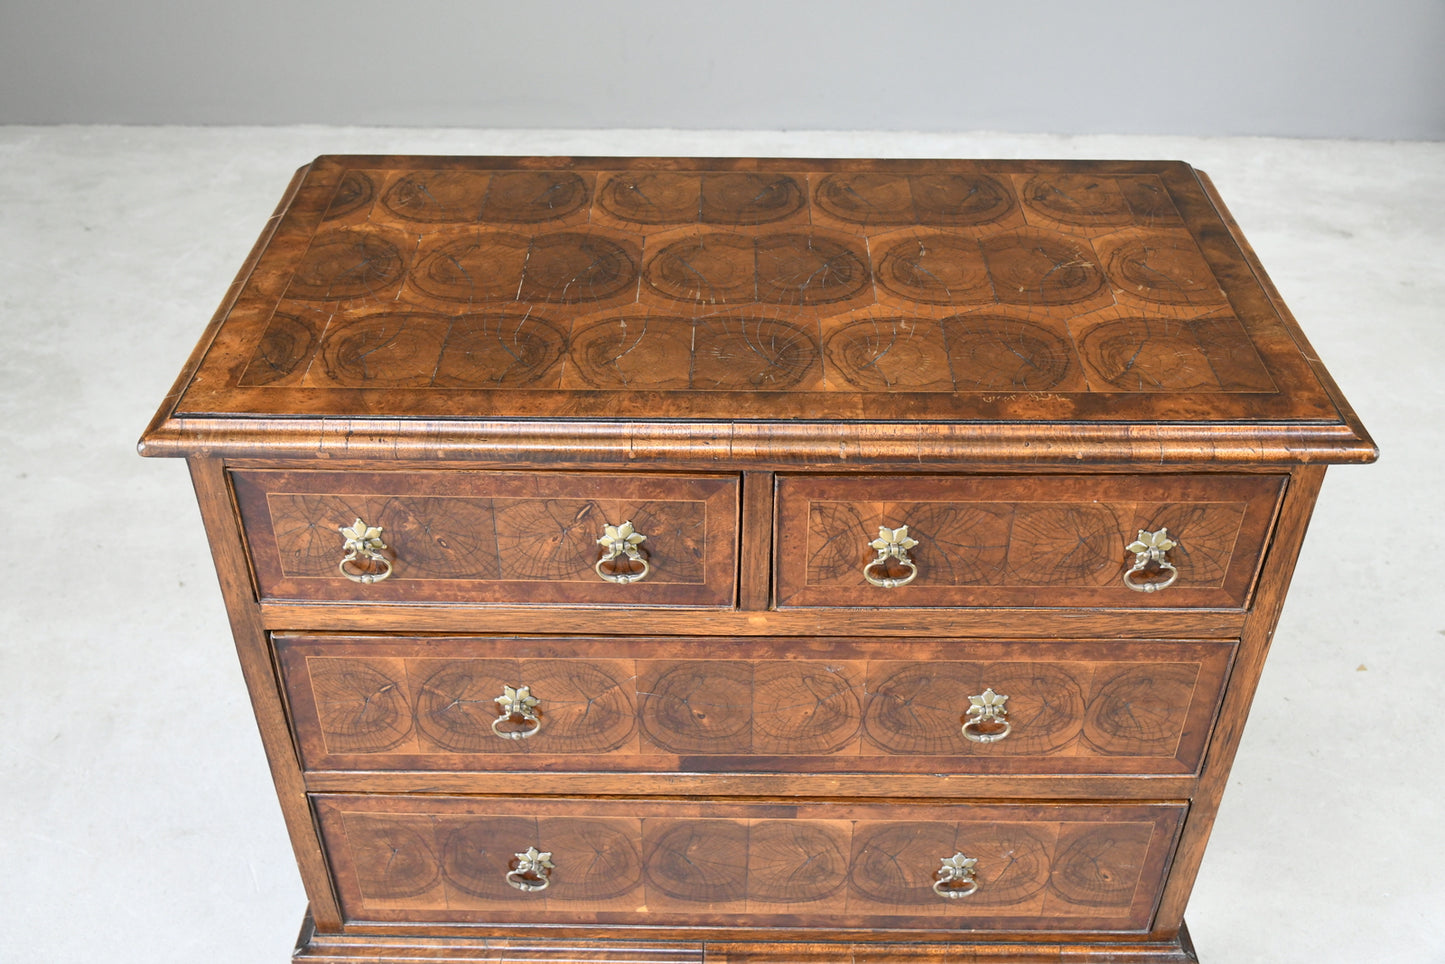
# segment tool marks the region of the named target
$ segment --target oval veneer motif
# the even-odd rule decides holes
[[[792,389],[809,377],[818,375],[820,352],[815,337],[796,324],[768,317],[738,315],[714,317],[698,321],[694,326],[691,388],[701,390],[742,391],[780,391]]]
[[[1129,666],[1100,682],[1083,718],[1083,734],[1089,745],[1099,753],[1117,756],[1167,755],[1176,752],[1186,715],[1194,696],[1199,673],[1198,665],[1160,663]]]
[[[746,753],[751,751],[752,699],[752,666],[742,661],[684,661],[660,667],[655,678],[650,673],[639,681],[639,717],[643,735],[652,743],[666,751],[681,754],[713,754]]]
[[[405,175],[387,191],[382,202],[388,212],[403,220],[438,223],[497,222],[513,224],[528,224],[560,219],[582,209],[591,200],[586,184],[575,172],[517,171],[513,172],[427,171]]]
[[[1216,306],[1226,304],[1227,300],[1198,248],[1187,235],[1159,233],[1137,234],[1120,240],[1115,236],[1097,241],[1104,269],[1114,287],[1127,296],[1163,305],[1194,306]]]
[[[536,301],[560,304],[571,304],[603,300],[629,292],[636,286],[638,271],[633,254],[616,241],[593,234],[561,233],[537,236],[530,246],[518,296],[519,301]]]
[[[821,900],[837,892],[846,882],[849,863],[849,839],[846,826],[818,821],[774,820],[755,822],[749,827],[747,893],[748,900],[770,903],[793,904]]]
[[[425,244],[418,254],[418,264],[409,277],[409,284],[433,298],[465,303],[510,301],[516,299],[532,241],[521,235],[499,232],[479,232],[459,236],[445,235]]]
[[[563,359],[568,339],[565,331],[537,314],[487,314],[464,315],[452,319],[444,348],[435,370],[433,384],[438,387],[473,388],[548,388],[556,386],[556,366]]]
[[[1128,905],[1136,890],[1150,840],[1150,827],[1145,823],[1107,825],[1064,825],[1056,848],[1049,883],[1050,890],[1070,903],[1090,907],[1119,907]]]
[[[412,734],[411,712],[404,677],[400,681],[385,673],[374,663],[361,660],[338,658],[318,658],[308,661],[311,689],[317,715],[328,753],[381,753],[398,747]]]
[[[942,320],[948,362],[957,391],[1050,391],[1077,380],[1078,367],[1070,341],[1060,330],[1043,324],[990,314],[967,314]]]
[[[1005,217],[1016,208],[1012,190],[998,179],[985,175],[939,174],[903,175],[876,172],[835,173],[824,177],[815,192],[815,204],[829,215],[852,223],[876,225],[985,225]]]
[[[547,893],[551,899],[574,901],[602,901],[621,897],[642,884],[643,870],[641,854],[635,841],[635,822],[578,818],[538,820],[538,835],[544,847],[552,853],[556,868],[552,874],[553,885]]]
[[[940,900],[931,890],[940,860],[956,853],[956,829],[953,824],[916,822],[855,824],[848,880],[850,890],[856,895],[873,902],[905,906],[927,904]]]
[[[703,174],[701,182],[701,220],[705,223],[746,225],[763,224],[782,220],[803,210],[807,202],[806,192],[794,178],[787,175],[768,173]]]
[[[723,225],[744,225],[761,224],[783,220],[801,211],[806,206],[806,194],[795,178],[782,174],[741,172],[704,174],[663,172],[637,172],[610,178],[599,191],[598,204],[605,212],[623,221],[647,225],[699,223]]]
[[[1125,532],[1113,510],[1104,504],[1083,504],[1020,503],[1015,508],[1008,549],[1009,582],[1018,585],[1038,585],[1081,586],[1110,584],[1120,575],[1125,554],[1121,534]]]
[[[1133,222],[1135,216],[1117,182],[1113,178],[1084,175],[1051,173],[1035,176],[1026,182],[1021,192],[1022,201],[1027,208],[1055,221],[1086,227],[1124,226]]]
[[[461,753],[520,751],[522,741],[502,740],[490,729],[501,713],[495,698],[503,693],[503,685],[516,685],[517,680],[503,679],[505,668],[496,661],[477,661],[457,660],[434,670],[418,685],[414,711],[417,729],[424,738],[442,750]]]
[[[643,272],[646,283],[656,292],[674,300],[699,304],[739,304],[755,301],[778,305],[817,306],[844,301],[863,293],[872,282],[867,253],[854,242],[818,234],[785,233],[751,237],[720,232],[702,232],[697,237],[669,243],[649,260]]]
[[[297,315],[278,312],[271,320],[239,382],[241,386],[263,386],[288,380],[293,374],[298,376],[305,373],[304,363],[310,361],[319,340],[319,327],[317,322]]]
[[[829,378],[835,377],[862,391],[954,391],[955,383],[949,366],[943,330],[935,320],[903,317],[873,317],[852,321],[835,330],[828,336],[824,346]]]
[[[471,896],[485,900],[511,902],[517,897],[518,891],[507,883],[505,878],[516,852],[538,842],[537,820],[531,818],[489,815],[482,817],[461,817],[449,819],[438,829],[441,842],[440,872],[449,886]]]
[[[827,754],[840,751],[852,742],[861,724],[862,712],[855,686],[843,670],[823,662],[770,660],[754,664],[753,685],[754,693],[752,753],[757,754]]]
[[[1092,251],[1086,245],[1063,236],[1034,231],[1026,231],[985,238],[980,242],[993,286],[993,295],[1000,304],[1046,306],[1076,304],[1099,296],[1106,290],[1106,279],[1098,267]]]
[[[331,220],[343,217],[368,206],[375,200],[376,187],[370,176],[361,171],[347,171],[340,181],[322,220]]]
[[[695,903],[717,903],[741,900],[747,896],[748,874],[748,825],[740,821],[716,819],[689,819],[685,820],[658,820],[647,825],[645,872],[647,882],[669,897]]]
[[[643,271],[644,281],[654,292],[676,301],[699,304],[736,304],[758,300],[754,240],[744,236],[708,231],[696,237],[670,243],[648,259]]]
[[[362,229],[344,228],[317,234],[296,268],[286,292],[288,298],[329,301],[380,296],[407,273],[406,261],[397,245],[378,233]]]
[[[321,361],[326,377],[335,383],[348,386],[382,388],[413,388],[431,385],[451,324],[450,319],[438,314],[371,314],[328,328],[321,345]]]
[[[877,269],[877,282],[889,293],[904,300],[932,305],[981,305],[995,301],[993,287],[979,242],[973,238],[944,235],[925,235],[898,242],[884,252]]]
[[[373,816],[353,813],[345,815],[345,832],[350,843],[349,854],[354,864],[358,887],[365,898],[376,900],[391,900],[417,897],[432,889],[440,879],[440,867],[432,844],[429,823],[425,818],[409,821],[390,815]]]

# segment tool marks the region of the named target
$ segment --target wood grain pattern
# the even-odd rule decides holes
[[[1183,807],[1161,805],[876,805],[848,803],[818,807],[769,804],[668,804],[651,801],[509,800],[326,795],[313,798],[348,918],[466,923],[527,921],[539,924],[613,923],[785,926],[807,920],[816,925],[868,929],[1023,930],[1088,927],[1143,931]],[[948,900],[931,889],[941,860],[961,851],[978,859],[979,890],[970,899]],[[504,881],[517,853],[533,846],[551,853],[556,869],[546,890],[523,894]]]
[[[374,934],[330,934],[319,931],[309,917],[303,923],[292,960],[312,964],[375,964],[418,960],[418,955],[434,964],[515,964],[522,961],[531,964],[703,964],[705,952],[701,942],[646,940],[592,940],[519,936],[515,938],[474,936],[446,938],[430,936],[387,937]]]
[[[744,535],[740,557],[739,584],[739,609],[753,615],[770,609],[772,593],[771,583],[773,546],[772,535],[774,512],[774,476],[769,472],[743,472],[742,508],[739,523],[739,533]]]
[[[322,606],[300,602],[262,603],[262,621],[267,628],[284,632],[300,626],[340,633],[369,632],[458,634],[472,632],[482,623],[493,633],[526,635],[567,633],[635,635],[639,619],[645,622],[651,632],[661,636],[698,633],[757,638],[795,638],[838,633],[871,634],[909,644],[917,638],[944,637],[958,638],[1087,640],[1112,637],[1121,626],[1137,633],[1144,627],[1138,609],[1032,608],[932,609],[924,621],[910,608],[826,610],[818,607],[747,612],[722,610],[710,611],[705,627],[699,623],[697,610],[678,608],[614,609],[582,606],[530,607],[523,605],[395,603],[382,607],[363,602],[332,603]],[[1156,638],[1202,638],[1226,640],[1236,638],[1247,619],[1245,611],[1202,609],[1190,610],[1150,609],[1146,626]]]
[[[848,934],[833,942],[736,941],[728,935],[716,940],[669,941],[641,939],[589,940],[528,936],[522,928],[505,928],[510,937],[476,937],[474,930],[444,937],[424,937],[381,934],[337,935],[319,933],[309,920],[304,922],[294,960],[319,964],[346,964],[415,961],[419,953],[437,964],[677,964],[1003,964],[1082,964],[1094,961],[1109,964],[1196,964],[1197,960],[1187,931],[1166,940],[1094,941],[1087,944],[1065,944],[1049,941],[977,940],[960,935],[947,943],[894,943],[878,941],[862,943],[867,938]]]
[[[1116,964],[1197,964],[1198,959],[1186,933],[1167,940],[1123,943],[1097,941],[1086,944],[983,942],[961,939],[946,945],[866,943],[767,944],[763,943],[717,942],[705,944],[706,964],[1083,964],[1094,961]]]
[[[884,772],[804,773],[760,770],[752,772],[666,772],[660,780],[645,780],[637,773],[623,776],[594,765],[585,770],[545,771],[525,768],[525,761],[516,757],[507,771],[508,779],[523,780],[536,797],[628,794],[668,798],[780,798],[799,800],[855,799],[932,801],[969,798],[974,800],[1131,801],[1140,799],[1187,800],[1198,784],[1196,775],[1135,775],[1122,770],[1102,774],[1054,773],[1045,774],[966,772]],[[474,794],[480,779],[490,781],[493,776],[480,777],[477,770],[314,770],[303,773],[304,786],[312,793]]]
[[[1232,645],[1223,642],[1107,641],[1084,643],[914,641],[906,661],[888,644],[866,640],[517,638],[383,638],[281,635],[275,641],[305,767],[317,770],[545,770],[826,773],[1166,774],[1196,771],[1231,661]],[[990,688],[1007,695],[1012,734],[998,743],[976,744],[961,734],[970,697]],[[501,739],[492,732],[504,686],[525,686],[537,700],[538,731],[524,740]]]
[[[734,163],[690,160],[568,163],[518,159],[318,159],[270,248],[265,251],[176,411],[182,414],[451,415],[461,410],[507,417],[646,417],[662,405],[674,417],[726,420],[740,415],[798,419],[820,411],[880,418],[990,418],[1000,413],[995,393],[1049,392],[1018,414],[1030,420],[1213,421],[1338,418],[1337,409],[1279,333],[1281,320],[1266,299],[1241,312],[1242,254],[1218,243],[1222,228],[1193,171],[1182,165],[1027,164],[830,162]],[[860,324],[890,326],[945,345],[926,381],[876,383],[879,360],[856,345]],[[976,362],[1007,353],[1021,362],[1014,373]]]
[[[1242,634],[1239,661],[1226,696],[1207,767],[1192,797],[1190,817],[1182,830],[1175,867],[1161,897],[1158,919],[1159,928],[1169,928],[1182,921],[1188,897],[1201,863],[1212,826],[1228,782],[1228,776],[1271,643],[1325,473],[1324,466],[1302,466],[1296,471],[1281,513],[1271,553],[1271,563],[1278,567],[1274,577],[1263,585]]]
[[[659,422],[496,418],[482,405],[472,419],[356,417],[331,419],[168,417],[163,411],[138,444],[142,455],[149,457],[224,457],[240,461],[295,464],[319,458],[396,460],[513,469],[523,465],[552,470],[594,470],[634,465],[693,472],[710,472],[722,461],[743,470],[794,471],[844,463],[902,472],[955,471],[959,466],[1074,471],[1082,464],[1208,471],[1258,466],[1281,472],[1298,463],[1369,463],[1378,458],[1378,449],[1355,420],[1206,425],[1177,421],[1154,423],[1042,423],[1025,421],[1038,410],[1039,395],[1031,392],[999,392],[986,395],[994,421],[873,421],[871,411],[819,404],[810,420],[706,422],[668,420]],[[739,419],[765,418],[766,394],[737,405]]]
[[[778,602],[782,606],[1010,606],[1245,607],[1283,487],[1283,476],[1213,476],[960,476],[927,478],[815,476],[781,476],[778,485]],[[1168,556],[1179,572],[1178,582],[1162,592],[1136,592],[1121,581],[1136,557],[1125,549],[1141,531],[1162,528],[1178,543]],[[919,573],[907,586],[876,588],[864,581],[863,569],[878,557],[871,545],[881,527],[906,527],[919,544],[908,552]]]
[[[256,716],[314,914],[297,959],[796,964],[1195,960],[1182,920],[1326,462],[1371,461],[1377,453],[1204,175],[1180,163],[374,157],[318,159],[298,176],[141,444],[145,454],[189,455]],[[648,580],[621,587],[596,577],[599,526],[631,520],[647,537]],[[384,529],[392,578],[361,586],[340,575],[341,528],[359,517]],[[1146,595],[1121,584],[1135,532],[1166,527],[1179,583]],[[861,577],[879,528],[908,525],[919,576],[897,589],[873,589]],[[1009,737],[981,745],[962,736],[970,698],[990,689],[1008,697]],[[980,892],[950,901],[932,891],[942,860],[958,851],[979,858]],[[505,875],[528,845],[554,852],[557,877],[544,892],[518,892]],[[507,687],[537,699],[533,720],[498,721]]]
[[[341,915],[316,833],[280,689],[276,685],[272,650],[251,593],[243,533],[235,514],[224,466],[217,460],[192,459],[188,465],[227,610],[235,647],[287,830],[297,861],[311,914],[319,927],[333,931],[341,926]]]
[[[261,595],[267,598],[327,600],[417,600],[732,606],[736,595],[738,486],[736,475],[704,478],[500,473],[344,473],[254,471],[232,476]],[[382,529],[394,574],[383,581],[363,585],[346,579],[338,570],[343,540],[337,530],[359,518]],[[594,569],[604,553],[598,542],[605,526],[629,521],[648,538],[641,548],[652,568],[644,581],[623,585],[602,580]]]

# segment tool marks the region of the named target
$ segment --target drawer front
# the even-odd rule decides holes
[[[345,920],[544,925],[760,926],[890,930],[1147,930],[1185,806],[1176,804],[917,805],[714,803],[527,798],[515,800],[327,794],[313,797]]]
[[[882,477],[781,476],[777,485],[777,596],[779,606],[958,607],[1246,607],[1285,481],[1284,476],[1170,476],[1084,476]]]
[[[711,772],[1110,774],[1189,774],[1198,771],[1235,647],[1223,641],[965,642],[910,640],[905,646],[868,640],[424,638],[282,636],[275,639],[304,765],[312,771],[448,771],[493,770]]]
[[[258,470],[233,472],[233,482],[262,599],[710,606],[733,606],[737,563],[738,479],[734,476],[673,476],[447,471],[411,472],[330,472]],[[364,527],[351,533],[365,544],[348,546],[345,530],[360,521]],[[365,543],[366,527],[378,527],[377,543]]]

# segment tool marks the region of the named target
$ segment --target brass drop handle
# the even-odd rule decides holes
[[[352,526],[338,528],[344,539],[343,550],[345,554],[338,564],[338,568],[342,575],[353,582],[368,584],[385,580],[393,573],[393,564],[380,551],[388,548],[381,538],[383,529],[379,526],[370,526],[358,517]],[[381,570],[375,572],[370,563],[380,564]],[[364,566],[358,564],[360,559],[370,564]]]
[[[966,715],[968,720],[962,726],[962,735],[970,741],[980,743],[991,743],[1000,741],[1007,737],[1011,731],[1011,724],[1007,719],[1007,711],[1005,704],[1009,696],[995,693],[990,686],[982,694],[969,697],[970,705]]]
[[[939,896],[948,899],[959,899],[969,896],[978,890],[979,883],[975,876],[976,872],[977,859],[967,857],[959,851],[951,857],[941,859],[942,866],[935,874],[935,880],[932,886],[933,891]]]
[[[918,575],[918,567],[909,556],[908,551],[920,543],[908,534],[908,525],[895,529],[880,525],[878,538],[869,543],[869,547],[875,549],[879,555],[863,567],[863,576],[870,585],[881,588],[891,589],[907,585]],[[895,560],[908,570],[907,575],[900,578],[880,575],[886,570],[877,568],[887,564],[890,559]],[[880,573],[875,575],[875,568]]]
[[[508,884],[517,889],[526,892],[538,892],[546,889],[550,883],[550,875],[555,866],[551,859],[551,852],[541,852],[533,845],[525,851],[514,855],[517,861],[517,866],[506,873],[505,879]]]
[[[650,573],[650,565],[638,547],[648,537],[636,531],[631,521],[626,521],[619,525],[604,525],[604,535],[596,541],[604,548],[604,554],[593,568],[602,579],[621,584],[627,584],[641,581]],[[635,571],[628,569],[619,569],[609,564],[620,557],[630,562],[641,563],[642,569]]]
[[[543,721],[532,711],[541,701],[530,693],[530,688],[526,685],[515,687],[504,685],[504,693],[493,700],[502,707],[502,714],[492,722],[491,728],[494,734],[500,738],[510,740],[520,740],[534,736],[540,729]],[[504,723],[522,727],[521,729],[502,729]]]
[[[1135,541],[1126,546],[1127,551],[1135,553],[1134,565],[1124,573],[1122,578],[1125,585],[1132,590],[1145,593],[1160,591],[1172,585],[1178,577],[1178,570],[1166,557],[1167,552],[1177,547],[1178,543],[1170,538],[1166,527],[1153,532],[1140,529]],[[1136,574],[1144,572],[1153,563],[1159,571],[1167,573],[1167,577],[1161,580],[1141,581],[1135,578]]]

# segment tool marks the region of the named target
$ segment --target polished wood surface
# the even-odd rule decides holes
[[[1255,457],[1279,459],[1312,443],[1333,460],[1365,458],[1370,447],[1352,414],[1301,347],[1296,325],[1261,282],[1255,263],[1196,171],[1180,163],[333,157],[309,165],[193,361],[192,374],[147,437],[158,454],[186,439],[241,448],[260,424],[226,421],[225,415],[273,416],[312,440],[378,415],[414,419],[388,433],[421,441],[449,431],[446,419],[478,420],[466,429],[487,448],[502,443],[493,427],[515,418],[590,422],[612,441],[626,439],[609,420],[689,419],[724,425],[741,418],[813,421],[1086,423],[1097,427],[1097,445],[1149,444],[1127,426],[1173,422],[1188,438],[1261,432]]]
[[[1195,961],[1182,920],[1327,463],[1371,461],[1375,446],[1313,352],[1207,178],[1180,162],[889,161],[347,157],[319,159],[298,175],[141,444],[144,454],[188,456],[246,680],[311,908],[296,959],[320,962],[485,961],[740,964]],[[626,521],[641,534],[645,579],[611,583],[600,537]],[[533,845],[555,862],[547,888],[522,891],[506,879]],[[381,555],[343,570],[345,526],[381,527]],[[1162,530],[1174,545],[1125,584],[1141,533]],[[870,586],[863,572],[906,525],[910,556],[882,561],[890,586]],[[947,881],[954,856],[976,859],[977,893]],[[1007,734],[998,718],[966,728],[982,706],[1006,706]]]
[[[1118,608],[933,608],[926,610],[853,606],[845,610],[832,607],[770,609],[763,611],[709,610],[707,622],[708,632],[743,637],[805,637],[836,632],[863,633],[904,641],[927,637],[1008,638],[1021,635],[1059,639],[1095,639],[1111,637],[1120,626],[1138,627],[1139,610]],[[288,631],[300,626],[341,632],[472,633],[482,624],[490,631],[504,634],[575,633],[584,635],[600,631],[633,635],[640,623],[659,636],[700,632],[697,611],[680,607],[641,608],[470,604],[392,603],[382,606],[364,602],[346,603],[262,602],[261,621],[269,630]],[[1249,619],[1246,611],[1150,609],[1147,635],[1159,638],[1236,638]]]
[[[501,473],[297,472],[256,471],[234,474],[234,485],[262,596],[275,599],[474,601],[544,603],[594,603],[633,607],[646,604],[732,606],[736,581],[738,484],[736,476],[705,478]],[[338,531],[358,519],[382,528],[392,574],[382,581],[362,584],[349,579],[339,570],[344,540]],[[605,581],[596,571],[604,528],[629,522],[647,538],[640,548],[652,568],[644,580],[626,585]]]
[[[1002,476],[932,477],[781,476],[778,481],[778,605],[973,606],[1183,606],[1242,607],[1247,600],[1285,479],[1279,476]],[[1168,557],[1179,573],[1177,581],[1160,593],[1129,590],[1122,578],[1135,557],[1127,549],[1141,531],[1165,529],[1177,544]],[[881,528],[905,526],[918,545],[908,551],[919,571],[909,584],[888,589],[868,585],[862,571],[878,554],[871,544]]]
[[[476,938],[461,934],[438,937],[327,934],[319,932],[308,917],[299,938],[295,961],[328,964],[420,959],[441,964],[504,964],[520,960],[551,964],[1002,964],[1067,964],[1092,958],[1116,964],[1190,964],[1197,961],[1187,930],[1167,940],[1094,941],[1085,947],[1032,940],[1027,943],[963,938],[946,944],[831,941],[827,943],[712,941],[679,942],[655,940],[627,941],[550,940],[538,938]]]
[[[825,773],[928,773],[964,769],[972,773],[1192,773],[1198,766],[1234,651],[1227,642],[1127,641],[1061,642],[913,641],[903,661],[895,644],[873,640],[347,637],[278,635],[275,643],[305,767],[317,770],[537,770]],[[996,743],[971,742],[962,732],[971,697],[990,689],[1006,695],[1010,734]],[[538,699],[536,733],[520,740],[501,737],[491,729],[503,713],[495,697],[522,684]]]
[[[325,859],[316,844],[314,822],[293,747],[289,716],[276,683],[269,634],[265,631],[254,598],[243,534],[237,522],[225,467],[217,460],[191,459],[189,465],[192,482],[197,495],[241,667],[307,897],[310,918],[319,926],[334,931],[340,927],[340,916]]]
[[[370,796],[318,796],[317,811],[347,917],[355,920],[564,925],[609,922],[725,928],[742,920],[751,926],[813,926],[874,931],[1083,929],[1144,930],[1183,807],[1162,805],[834,804],[683,804],[652,801],[519,800]],[[940,861],[962,852],[978,859],[977,892],[955,900],[933,889]],[[556,866],[545,889],[526,894],[509,885],[505,877],[528,846],[549,853]]]
[[[706,170],[706,162],[676,161],[672,171],[629,168],[626,162],[516,170],[503,161],[444,164],[361,158],[318,160],[272,244],[283,255],[263,258],[200,374],[207,385],[229,370],[223,393],[194,384],[177,411],[361,415],[380,408],[415,415],[635,417],[658,410],[695,418],[834,416],[1139,420],[1158,418],[1326,418],[1338,415],[1267,309],[1240,317],[1210,259],[1231,267],[1241,256],[1216,240],[1221,222],[1184,166],[1090,167],[1044,173],[1007,164],[894,165],[828,173],[815,163],[758,171]]]

